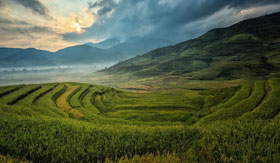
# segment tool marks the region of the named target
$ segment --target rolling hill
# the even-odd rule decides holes
[[[117,64],[105,70],[101,71],[106,74],[128,74],[135,77],[142,78],[157,76],[176,75],[184,76],[189,79],[195,80],[199,79],[204,80],[211,80],[219,78],[224,79],[250,78],[257,77],[279,76],[280,60],[280,13],[273,14],[247,20],[241,22],[226,28],[214,29],[195,39],[180,43],[175,45],[157,49],[142,55]]]

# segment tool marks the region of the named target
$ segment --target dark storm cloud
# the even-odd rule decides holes
[[[90,2],[88,3],[89,5],[89,9],[99,8],[98,13],[99,16],[101,16],[106,14],[112,11],[114,7],[115,8],[117,5],[117,4],[111,0],[99,0],[97,1],[93,3],[94,2]]]
[[[89,10],[93,11],[98,18],[97,22],[91,27],[86,29],[86,33],[80,34],[72,33],[64,35],[64,39],[69,40],[80,40],[80,41],[92,38],[99,39],[111,37],[115,37],[126,38],[136,36],[148,36],[169,39],[175,41],[180,41],[195,37],[205,31],[215,27],[223,27],[241,20],[235,18],[238,12],[244,9],[277,4],[280,4],[280,0],[198,0],[130,0],[99,0],[93,3],[89,2]],[[207,19],[215,14],[219,13],[218,18],[214,20]],[[221,13],[225,8],[233,13]],[[267,11],[261,11],[265,13],[252,14],[251,16],[255,16],[258,14],[266,14]],[[202,21],[202,23],[197,23],[198,21]],[[201,26],[195,26],[196,23]],[[280,11],[280,7],[279,9],[276,11]]]
[[[56,33],[50,28],[42,26],[31,25],[27,25],[22,27],[18,27],[13,24],[14,25],[8,26],[1,26],[0,29],[1,30],[11,33],[17,33],[29,36],[30,34],[35,33],[51,33],[58,34]]]
[[[0,0],[0,8],[6,7],[5,6],[4,1],[2,0]]]
[[[34,38],[33,34],[50,34],[61,35],[57,33],[52,29],[48,27],[44,26],[40,26],[32,24],[29,23],[21,20],[12,19],[8,19],[1,17],[0,18],[0,32],[1,36],[10,35],[15,35],[19,34],[24,35],[31,38]]]
[[[49,12],[47,8],[38,0],[13,0],[19,4],[23,5],[25,8],[29,9],[35,14],[44,16],[49,19],[51,19],[51,15],[50,17]]]
[[[31,27],[23,28],[18,28],[17,30],[21,32],[22,34],[37,33],[53,33],[58,34],[54,32],[51,28],[42,26],[29,26]]]
[[[229,3],[230,7],[245,7],[257,5],[261,5],[274,4],[280,3],[279,0],[230,0]]]
[[[28,25],[30,24],[24,21],[18,20],[8,19],[1,17],[0,18],[0,27],[2,24],[2,26],[7,24],[10,25],[14,25],[12,24],[19,25]]]

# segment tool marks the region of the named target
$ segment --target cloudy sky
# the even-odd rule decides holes
[[[280,0],[0,0],[0,46],[5,47],[12,47],[27,48],[31,47],[53,51],[69,46],[89,42],[98,42],[110,38],[117,38],[124,40],[130,37],[140,36],[146,37],[161,38],[178,42],[190,39],[196,37],[213,28],[224,27],[231,25],[245,19],[272,13],[280,11]]]

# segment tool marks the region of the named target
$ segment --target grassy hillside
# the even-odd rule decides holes
[[[279,146],[280,142],[279,106],[280,78],[271,78],[267,80],[248,81],[239,86],[235,86],[218,89],[200,90],[179,90],[144,93],[135,93],[97,85],[74,83],[60,83],[25,85],[20,85],[0,87],[0,160],[4,162],[18,162],[19,160],[37,162],[94,162],[98,161],[117,162],[280,162]]]
[[[237,79],[259,78],[275,76],[279,76],[280,60],[280,13],[277,13],[243,21],[227,28],[214,29],[201,36],[198,38],[175,45],[154,50],[146,54],[128,60],[115,65],[107,69],[103,70],[103,74],[116,75],[126,75],[133,76],[137,79],[147,78],[157,76],[172,76],[170,75],[180,76],[184,75],[185,78],[192,80]]]

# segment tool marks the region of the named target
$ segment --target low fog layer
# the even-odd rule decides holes
[[[86,65],[77,65],[73,66],[69,65],[59,66],[53,66],[31,67],[20,67],[4,68],[0,68],[0,85],[4,85],[25,84],[48,83],[55,82],[87,82],[92,73],[105,68],[108,67],[112,66],[115,62],[111,62],[109,63],[104,64]]]

